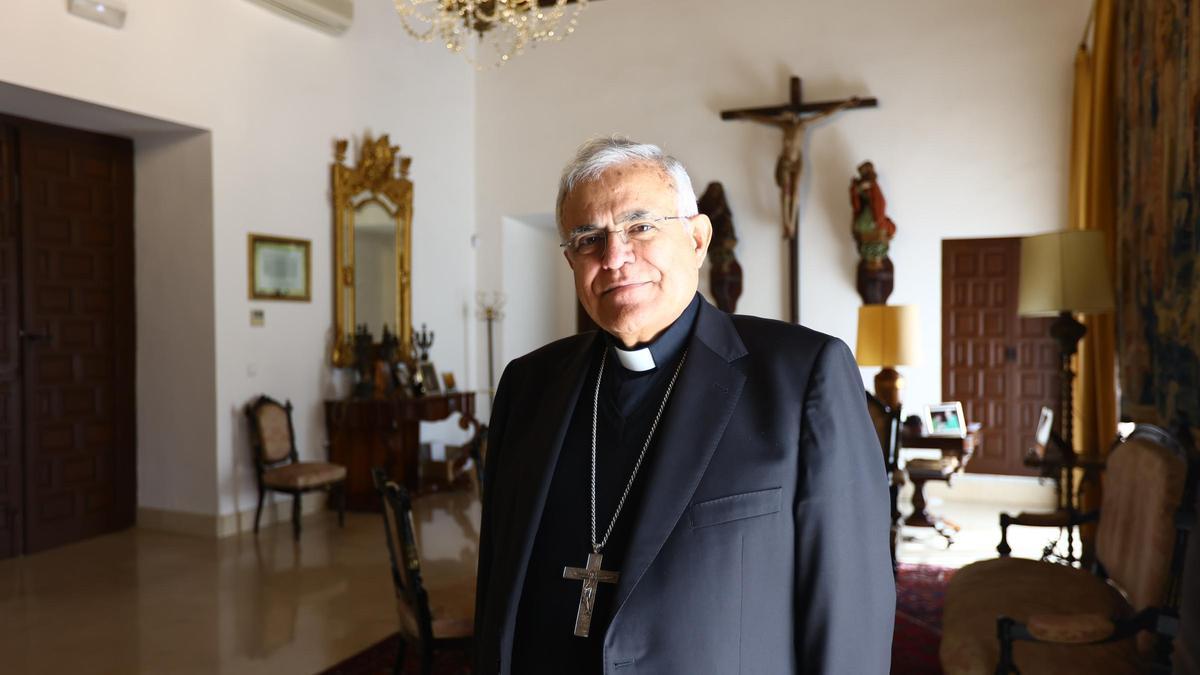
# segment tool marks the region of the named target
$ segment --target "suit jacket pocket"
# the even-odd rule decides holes
[[[767,489],[737,494],[697,503],[690,508],[690,522],[693,529],[775,513],[780,511],[781,487]]]

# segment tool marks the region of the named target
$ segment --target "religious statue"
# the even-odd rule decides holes
[[[780,211],[784,240],[788,242],[789,270],[787,285],[789,300],[789,320],[794,323],[799,322],[799,238],[796,231],[799,211],[798,196],[803,165],[802,154],[806,131],[810,123],[848,109],[876,107],[879,102],[874,98],[854,97],[850,99],[803,103],[801,79],[794,76],[789,79],[789,101],[779,105],[720,111],[721,120],[748,120],[778,128],[783,132],[783,149],[776,162],[775,177],[780,193]]]
[[[790,240],[795,237],[795,231],[798,220],[798,195],[803,165],[803,155],[804,133],[810,123],[823,119],[843,110],[860,106],[860,100],[857,96],[820,111],[806,116],[795,112],[787,112],[770,115],[745,115],[746,119],[777,127],[783,132],[783,147],[775,167],[775,180],[780,190],[781,214],[784,238]]]
[[[736,304],[742,292],[743,275],[741,266],[736,259],[734,252],[737,242],[731,210],[726,200],[722,184],[714,181],[710,183],[698,201],[699,211],[709,217],[713,225],[713,238],[709,249],[710,271],[710,291],[718,307],[725,312],[733,313],[736,309]]]
[[[872,268],[880,268],[888,254],[889,243],[896,231],[895,225],[886,214],[886,203],[878,183],[873,164],[867,160],[858,167],[858,175],[851,180],[850,197],[853,210],[853,234],[858,246],[860,257]]]
[[[893,266],[888,254],[890,240],[895,236],[896,226],[886,214],[886,203],[872,163],[868,160],[858,166],[858,175],[851,179],[850,198],[853,212],[852,231],[861,258],[858,271],[858,289],[866,304],[884,303],[891,292],[893,283]]]
[[[375,398],[387,398],[397,390],[398,380],[395,369],[395,364],[398,359],[399,341],[385,323],[382,330],[382,336],[377,351],[375,362]]]

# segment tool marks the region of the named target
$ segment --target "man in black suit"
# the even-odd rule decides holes
[[[889,670],[895,596],[888,544],[888,489],[880,449],[866,411],[861,377],[849,349],[840,340],[795,325],[720,312],[697,294],[699,272],[712,234],[707,216],[697,214],[694,190],[683,166],[654,146],[607,137],[584,144],[561,178],[557,209],[562,245],[582,305],[602,330],[562,339],[510,363],[503,374],[492,413],[485,478],[476,615],[477,674],[653,673],[666,675],[827,673],[871,675]]]

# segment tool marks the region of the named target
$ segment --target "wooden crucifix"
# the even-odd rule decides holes
[[[783,131],[783,148],[776,165],[775,178],[780,191],[781,221],[784,236],[789,249],[789,292],[790,322],[799,323],[799,264],[797,226],[799,209],[797,200],[803,164],[802,154],[805,130],[809,124],[845,109],[875,107],[879,104],[875,98],[853,98],[842,100],[802,103],[801,78],[793,76],[790,80],[790,100],[784,104],[773,106],[721,111],[721,120],[748,120],[776,127]]]

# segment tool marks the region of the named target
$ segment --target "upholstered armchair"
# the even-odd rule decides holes
[[[338,496],[339,525],[344,526],[346,468],[342,465],[323,462],[300,462],[295,445],[290,401],[282,404],[266,396],[261,396],[244,408],[248,418],[259,492],[254,527],[254,532],[258,533],[265,495],[269,490],[293,495],[293,539],[300,540],[301,494],[322,489]]]
[[[1188,462],[1183,448],[1161,429],[1142,424],[1110,453],[1096,535],[1096,565],[1092,571],[1044,561],[1005,557],[973,563],[956,572],[947,590],[940,657],[946,675],[1009,673],[1066,675],[1151,672],[1168,660],[1169,638],[1177,628],[1178,588],[1184,566],[1183,552],[1188,530],[1181,506],[1188,483]]]

